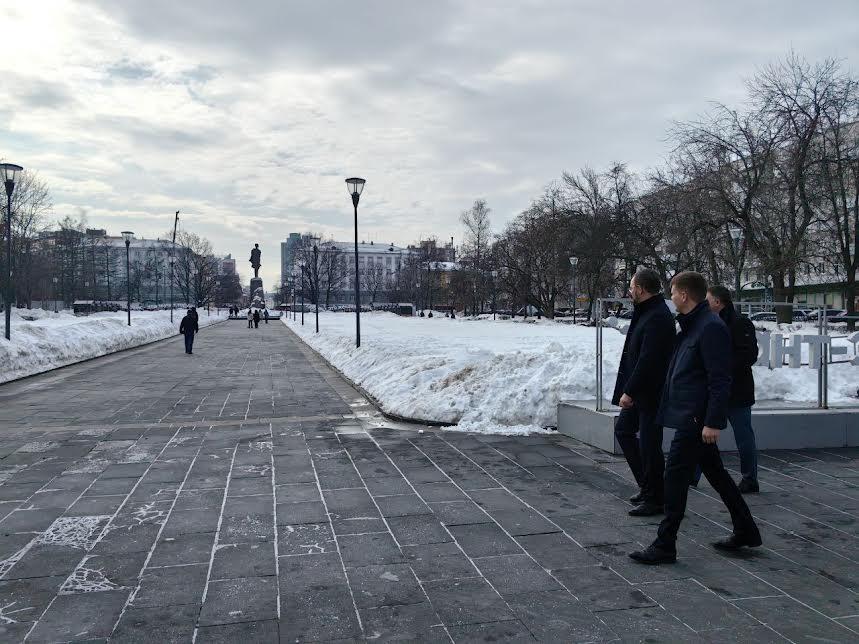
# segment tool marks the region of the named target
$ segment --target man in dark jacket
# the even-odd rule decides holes
[[[658,529],[658,535],[654,542],[644,550],[630,553],[630,557],[639,563],[650,564],[672,563],[676,561],[676,537],[685,512],[689,483],[696,467],[700,465],[704,475],[728,508],[733,522],[733,535],[712,544],[718,549],[731,550],[762,545],[761,537],[753,518],[735,483],[723,466],[716,442],[727,423],[726,414],[730,396],[732,359],[730,334],[725,324],[707,305],[707,282],[699,273],[683,272],[672,279],[671,296],[678,312],[677,318],[681,328],[670,363],[656,422],[675,430],[665,469],[665,516]]]
[[[192,354],[192,349],[195,335],[199,330],[197,319],[193,315],[191,309],[188,309],[187,313],[180,322],[180,334],[184,334],[185,344],[185,350],[186,354]]]
[[[733,431],[740,458],[741,480],[738,485],[740,493],[756,493],[760,490],[757,478],[757,454],[755,436],[751,422],[751,408],[755,401],[755,387],[752,367],[758,359],[758,345],[754,326],[748,318],[738,313],[734,307],[730,293],[724,286],[714,285],[708,289],[707,300],[711,310],[719,315],[730,331],[733,350],[732,384],[727,412],[727,417]]]
[[[254,328],[258,328],[258,326],[260,321],[260,317],[259,310],[254,308],[253,317]]]
[[[663,513],[663,485],[664,457],[662,449],[662,427],[654,423],[676,332],[674,319],[661,294],[661,282],[657,273],[650,269],[642,269],[635,274],[630,283],[629,292],[634,305],[632,320],[627,333],[620,362],[612,403],[622,408],[615,425],[615,435],[641,491],[629,500],[637,505],[628,513],[633,516],[648,516]]]

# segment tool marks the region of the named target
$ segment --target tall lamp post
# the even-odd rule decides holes
[[[359,265],[358,242],[358,210],[359,199],[366,182],[363,178],[354,177],[346,179],[347,187],[351,195],[354,208],[355,269],[355,294],[356,316],[356,347],[360,347],[360,310],[361,306],[360,295],[360,280]]]
[[[54,276],[52,279],[53,283],[53,288],[54,308],[54,312],[57,313],[58,312],[57,303],[57,289],[58,277]]]
[[[572,274],[572,284],[573,306],[573,324],[576,325],[577,294],[576,283],[576,269],[578,261],[578,257],[570,256],[569,261],[571,266]]]
[[[492,270],[491,272],[493,293],[492,310],[493,316],[493,320],[497,319],[496,318],[497,300],[497,286],[498,270]]]
[[[24,170],[21,166],[9,163],[2,163],[0,166],[7,196],[6,221],[6,263],[5,314],[5,338],[10,341],[11,321],[11,307],[13,298],[12,275],[12,198],[19,173]]]
[[[744,231],[739,226],[731,226],[728,231],[732,241],[735,259],[735,297],[738,302],[742,300],[740,293],[741,288],[740,261],[740,252],[744,237]]]
[[[293,268],[293,271],[291,272],[292,286],[293,297],[292,300],[292,317],[294,322],[296,319],[296,298],[297,294],[296,283],[297,275]]]
[[[304,304],[305,306],[304,297],[304,280],[305,264],[304,260],[300,260],[299,265],[301,273],[301,325],[304,326]]]
[[[174,226],[170,254],[170,258],[169,260],[171,269],[170,290],[171,306],[170,319],[173,324],[174,306],[174,286],[175,276],[174,272],[175,258],[175,241],[178,223],[179,210],[175,211]]]
[[[313,249],[314,264],[313,269],[314,288],[313,290],[315,297],[315,332],[319,333],[319,287],[318,264],[318,239],[314,240]]]
[[[126,249],[126,268],[127,290],[127,309],[128,313],[127,322],[130,327],[131,325],[131,288],[130,265],[130,244],[134,233],[130,231],[124,231],[121,233],[124,240]]]

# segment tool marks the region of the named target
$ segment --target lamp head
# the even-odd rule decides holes
[[[733,226],[729,228],[729,234],[731,238],[735,243],[739,243],[744,237],[744,233],[743,229],[737,226]]]
[[[11,197],[20,173],[24,170],[21,166],[10,163],[0,163],[0,175],[5,185],[7,196]]]
[[[134,233],[130,231],[123,231],[121,234],[125,242],[126,246],[129,246],[132,239],[133,239]]]
[[[577,265],[578,261],[578,257],[572,256],[570,256],[569,259],[570,264],[573,268],[574,267]]]
[[[352,195],[353,204],[357,207],[361,193],[366,182],[363,178],[354,177],[346,179],[348,192]]]

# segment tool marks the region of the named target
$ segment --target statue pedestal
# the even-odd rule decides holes
[[[251,278],[250,283],[250,292],[252,298],[257,288],[263,288],[263,283],[262,278],[254,277],[256,278]]]

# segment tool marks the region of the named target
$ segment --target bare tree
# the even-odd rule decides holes
[[[472,301],[472,307],[475,313],[482,309],[486,298],[488,279],[487,272],[489,268],[486,261],[490,258],[491,234],[490,210],[485,200],[477,199],[470,209],[461,213],[460,220],[465,229],[464,241],[460,255],[460,264],[469,271],[473,296]]]

